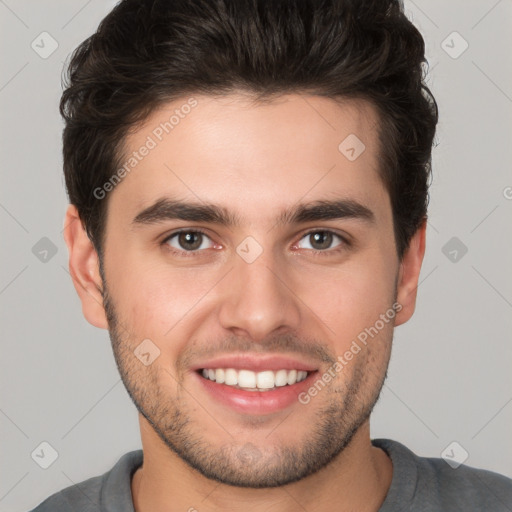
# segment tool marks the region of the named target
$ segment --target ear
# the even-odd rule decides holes
[[[396,315],[395,326],[401,325],[409,320],[412,316],[415,309],[419,277],[422,263],[425,251],[426,225],[426,219],[411,239],[410,243],[403,256],[400,266],[397,285],[397,302],[403,307]]]
[[[74,285],[82,304],[82,312],[87,321],[97,327],[107,329],[108,325],[103,305],[102,282],[99,270],[99,259],[97,253],[84,228],[75,205],[69,205],[65,215],[64,230],[64,239],[69,251],[69,269]]]

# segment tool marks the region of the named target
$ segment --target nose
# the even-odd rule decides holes
[[[300,311],[300,299],[294,292],[293,282],[289,275],[284,264],[277,265],[272,256],[264,251],[254,262],[248,263],[241,258],[235,258],[234,268],[223,282],[222,301],[219,310],[219,321],[223,328],[228,330],[239,336],[248,337],[256,342],[263,340],[277,330],[289,331],[297,329],[301,318]]]

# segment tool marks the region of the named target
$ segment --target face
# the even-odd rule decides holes
[[[208,478],[241,487],[271,487],[293,482],[315,472],[335,459],[367,420],[383,384],[388,363],[394,325],[404,320],[400,302],[402,271],[396,252],[390,201],[378,171],[379,152],[376,114],[369,104],[352,100],[342,103],[315,96],[286,95],[267,103],[255,103],[241,93],[222,97],[196,96],[171,103],[157,111],[125,141],[126,159],[135,158],[121,182],[109,193],[103,273],[104,302],[114,354],[125,386],[144,419],[169,449]]]

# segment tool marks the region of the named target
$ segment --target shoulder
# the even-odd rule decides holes
[[[441,510],[475,510],[510,511],[512,507],[512,479],[496,473],[463,465],[453,468],[444,459],[420,457],[400,443],[386,439],[378,439],[373,441],[374,445],[384,449],[390,457],[393,463],[393,476],[392,481],[385,504],[392,504],[398,510],[407,510],[409,506],[414,510],[428,511]]]
[[[50,496],[41,503],[34,509],[30,512],[70,512],[74,510],[79,510],[85,512],[97,512],[101,510],[100,505],[100,492],[104,478],[104,475],[88,479],[75,485],[70,486]]]
[[[490,471],[462,465],[454,469],[447,464],[443,459],[435,458],[420,458],[420,473],[425,481],[420,483],[426,487],[435,489],[441,503],[451,504],[457,503],[459,507],[466,507],[470,510],[478,510],[509,511],[512,505],[512,479],[508,478],[503,475]]]
[[[136,450],[123,455],[113,467],[102,475],[93,477],[65,488],[49,497],[30,512],[71,512],[79,510],[83,512],[100,512],[112,510],[109,506],[114,503],[118,506],[124,506],[120,510],[133,510],[131,495],[131,477],[134,472],[142,463],[143,455],[141,450]]]

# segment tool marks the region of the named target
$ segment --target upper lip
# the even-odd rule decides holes
[[[272,355],[264,356],[260,355],[240,354],[234,354],[221,356],[205,361],[200,361],[191,368],[194,370],[223,368],[244,369],[259,372],[266,370],[277,371],[283,369],[290,370],[294,369],[311,372],[318,369],[315,365],[293,357]]]

